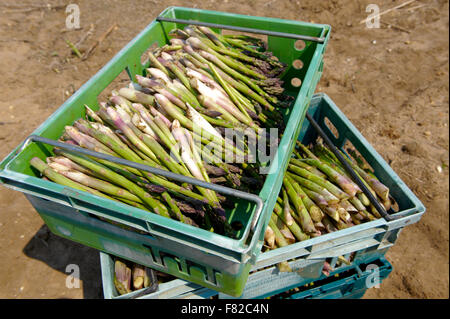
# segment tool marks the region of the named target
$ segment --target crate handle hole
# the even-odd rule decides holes
[[[294,77],[294,78],[291,79],[291,84],[293,87],[297,87],[296,88],[301,86],[302,82],[299,78]]]
[[[389,210],[387,211],[392,214],[397,213],[401,210],[400,209],[399,205],[393,196],[389,194],[389,198],[390,202],[391,205]]]
[[[346,139],[346,140],[344,144],[343,149],[347,155],[363,169],[373,174],[374,173],[374,169],[372,167],[362,155],[350,140]]]
[[[297,40],[296,42],[295,40],[294,46],[296,50],[301,51],[305,49],[306,45],[306,43],[302,40]]]
[[[333,135],[336,139],[339,139],[339,133],[337,129],[330,120],[326,117],[324,119],[325,126],[326,125],[329,130]]]
[[[304,64],[302,61],[303,60],[297,59],[295,60],[294,60],[292,64],[295,69],[299,70],[303,68]]]

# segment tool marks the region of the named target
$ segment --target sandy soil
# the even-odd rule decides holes
[[[82,30],[64,32],[66,15],[63,7],[57,10],[39,9],[32,10],[24,5],[20,10],[0,3],[0,75],[3,83],[0,92],[0,158],[4,157],[65,101],[77,89],[93,75],[160,12],[170,4],[246,14],[328,23],[332,26],[332,36],[325,55],[325,69],[317,90],[330,96],[428,208],[420,222],[405,228],[395,246],[389,250],[387,257],[394,267],[393,273],[382,283],[381,289],[370,289],[364,298],[449,298],[448,154],[449,150],[448,121],[449,100],[448,95],[448,2],[441,0],[421,0],[382,16],[381,29],[369,29],[358,22],[367,16],[365,9],[368,3],[377,3],[382,11],[404,2],[388,0],[342,1],[290,1],[250,0],[245,2],[228,0],[180,1],[72,1],[80,5]],[[21,193],[0,187],[0,298],[102,298],[98,252],[57,237],[49,233],[39,216]],[[90,45],[115,22],[119,25],[96,50],[88,60],[82,62],[71,55],[64,39],[76,42],[95,24],[94,34],[84,44]],[[66,289],[66,267],[69,263],[80,265],[82,285],[79,289]],[[45,1],[33,1],[32,5],[44,5]]]

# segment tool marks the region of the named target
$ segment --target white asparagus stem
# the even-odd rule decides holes
[[[220,139],[222,138],[222,137],[218,131],[207,121],[192,107],[187,103],[186,102],[187,108],[186,116],[195,124],[193,125],[199,125],[203,130],[207,131]]]
[[[147,72],[153,77],[157,79],[161,80],[166,84],[171,83],[172,81],[164,72],[159,69],[155,68],[146,68]]]

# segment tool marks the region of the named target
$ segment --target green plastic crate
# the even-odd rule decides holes
[[[273,250],[260,254],[255,265],[251,269],[251,273],[240,297],[245,299],[262,298],[276,294],[318,280],[321,276],[325,260],[337,271],[344,271],[356,265],[367,263],[382,258],[395,243],[400,233],[403,228],[420,220],[425,211],[425,207],[401,180],[383,159],[345,116],[328,96],[324,94],[316,94],[312,98],[308,112],[312,115],[329,137],[333,136],[330,130],[324,122],[327,117],[339,134],[339,139],[334,138],[335,145],[342,148],[348,139],[374,169],[377,177],[391,189],[391,193],[399,206],[399,211],[391,215],[399,218],[391,221],[382,219],[362,224]],[[158,291],[142,298],[175,298],[179,297],[179,291],[183,291],[183,298],[200,298],[209,297],[215,293],[208,289],[204,289],[183,280],[176,280],[165,286]],[[304,121],[298,139],[307,144],[316,138],[317,134],[308,121]],[[294,272],[290,273],[277,271],[276,264],[287,260]],[[343,256],[348,260],[352,254],[351,266],[343,265],[335,269],[338,256]],[[220,292],[219,298],[230,298],[233,297]],[[104,286],[108,286],[108,279],[103,278]],[[102,263],[102,269],[106,268]]]
[[[29,161],[34,155],[43,159],[52,154],[52,147],[39,143],[21,144],[0,163],[0,179],[5,186],[25,193],[27,198],[39,213],[52,232],[61,236],[118,256],[231,295],[237,296],[242,293],[251,265],[255,263],[263,242],[263,235],[282,182],[282,177],[307,108],[323,69],[323,56],[331,28],[327,25],[279,19],[258,17],[179,7],[169,7],[161,13],[162,17],[195,20],[205,22],[291,33],[324,38],[324,43],[305,41],[305,48],[299,51],[294,47],[295,39],[268,36],[268,48],[283,61],[289,65],[298,58],[304,63],[300,71],[290,66],[284,77],[287,92],[296,99],[291,108],[285,110],[286,128],[272,165],[278,169],[267,176],[264,185],[258,194],[265,204],[254,231],[247,241],[242,238],[242,233],[249,233],[250,222],[255,212],[255,205],[240,199],[233,218],[242,222],[244,226],[238,239],[232,239],[200,229],[128,206],[40,179],[30,167]],[[142,74],[147,66],[140,63],[141,55],[156,42],[160,46],[168,42],[167,33],[177,25],[173,23],[155,21],[151,23],[32,133],[55,140],[62,134],[65,125],[70,125],[77,119],[84,116],[84,103],[97,110],[98,106],[97,96],[125,69],[132,80],[136,74]],[[145,235],[132,232],[99,220],[96,215],[144,231]],[[298,89],[290,85],[290,81],[295,76],[303,82]]]

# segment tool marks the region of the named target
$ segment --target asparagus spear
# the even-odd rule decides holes
[[[287,244],[291,244],[295,242],[296,240],[294,236],[291,232],[288,227],[277,215],[273,213],[271,217],[273,220],[276,226],[279,230]]]
[[[69,159],[65,157],[59,156],[52,156],[54,157],[49,157],[46,159],[49,166],[50,166],[50,168],[52,163],[56,163],[64,166],[70,169],[81,172],[87,175],[93,176],[101,179],[101,175],[95,173],[75,163]]]
[[[291,210],[289,203],[289,200],[288,195],[285,189],[286,188],[282,188],[283,203],[284,203],[283,209],[284,219],[286,223],[286,225],[290,226],[291,225],[294,223],[294,220],[290,212]]]
[[[322,223],[323,223],[328,233],[330,233],[338,230],[334,225],[332,221],[330,220],[328,216],[324,216],[323,220],[322,218]]]
[[[265,241],[267,244],[269,248],[274,249],[275,247],[275,234],[271,227],[269,225],[266,229],[264,236]]]
[[[188,141],[184,132],[180,126],[179,121],[175,120],[172,125],[172,134],[179,144],[181,153],[181,157],[189,169],[190,173],[196,178],[201,180],[205,180],[205,178],[196,162],[192,153],[190,145]],[[212,190],[205,189],[201,187],[198,187],[199,191],[209,198],[213,202],[215,202],[215,205],[218,205],[218,200],[215,194]]]
[[[136,103],[140,103],[146,105],[153,105],[154,103],[154,97],[151,95],[143,93],[134,89],[128,88],[122,88],[118,91],[119,95],[120,95],[129,100]]]
[[[316,223],[321,221],[322,217],[322,215],[319,207],[314,204],[314,203],[297,183],[293,183],[293,185],[297,192],[300,196],[300,198],[308,211],[310,215],[312,220]]]
[[[177,205],[175,201],[171,198],[168,192],[163,192],[161,195],[162,199],[163,198],[170,208],[171,215],[176,219],[184,223],[194,226],[198,226],[192,219],[183,215],[180,209]]]
[[[162,71],[163,72],[168,76],[170,76],[169,72],[158,60],[150,51],[149,53],[148,53],[151,64]]]
[[[204,34],[212,41],[213,41],[215,45],[220,46],[218,47],[226,48],[226,47],[223,42],[220,38],[220,35],[214,32],[214,31],[207,27],[199,26],[198,29],[199,30]]]
[[[254,78],[263,80],[267,78],[263,75],[250,69],[234,60],[215,51],[208,46],[198,38],[194,37],[190,37],[185,41],[194,48],[202,50],[202,52],[208,53],[214,56],[218,59],[224,64],[227,65],[229,70],[233,69],[238,71],[243,74],[245,74]],[[228,53],[237,54],[231,51],[227,51]],[[242,80],[245,76],[241,75],[240,79]],[[238,54],[237,56],[241,57],[245,55]],[[233,72],[232,71],[233,75],[239,72]]]
[[[354,212],[352,213],[358,212],[358,209],[354,206],[352,205],[350,201],[346,200],[344,200],[340,202],[339,205],[344,208],[347,212]]]
[[[101,118],[90,108],[85,104],[84,106],[85,106],[86,115],[91,118],[95,121],[100,123],[103,124],[103,122]]]
[[[66,126],[65,131],[69,137],[75,141],[79,146],[100,152],[115,156],[117,156],[117,154],[113,152],[106,146],[90,136],[80,132],[74,127],[70,126]],[[80,121],[87,122],[81,119],[77,122],[73,123],[76,127],[87,133],[88,129],[84,129],[84,126],[80,124]]]
[[[147,71],[147,75],[151,75],[151,77],[155,78],[162,81],[165,85],[172,83],[172,81],[168,75],[159,69],[157,68],[147,68],[146,71]]]
[[[132,269],[133,287],[136,290],[142,289],[144,287],[145,271],[146,271],[144,267],[140,265],[134,264]]]
[[[299,183],[303,187],[313,191],[316,193],[320,194],[329,204],[335,204],[339,202],[339,198],[336,197],[327,190],[327,189],[320,186],[309,180],[296,175],[291,174],[287,173],[288,176],[292,179]]]
[[[340,218],[340,215],[337,208],[334,206],[320,206],[320,207],[324,213],[328,215],[330,217],[335,221],[338,222]]]
[[[371,187],[383,201],[385,201],[389,200],[389,188],[388,188],[377,179],[373,177],[366,172],[357,165],[351,161],[345,155],[344,157],[347,161],[352,167]]]
[[[327,190],[339,199],[343,200],[349,198],[349,195],[344,192],[333,184],[324,178],[315,174],[312,172],[305,169],[292,164],[288,164],[288,170],[293,173],[308,180],[313,183],[314,183]]]
[[[235,95],[232,89],[231,85],[230,85],[224,81],[212,63],[208,63],[208,65],[211,70],[218,81],[223,88],[234,103],[239,109],[246,118],[251,121],[251,117],[248,114],[245,108],[239,99],[237,95]]]
[[[70,179],[62,175],[55,171],[39,158],[35,157],[30,160],[30,165],[39,171],[39,172],[50,180],[56,183],[73,188],[78,190],[85,191],[98,196],[107,198],[112,200],[112,198],[96,190],[81,184],[73,181]]]
[[[295,221],[290,224],[288,224],[285,218],[283,213],[283,209],[280,207],[278,203],[276,203],[274,208],[274,212],[288,227],[294,236],[300,241],[306,240],[310,238],[310,236],[306,234],[303,231]]]
[[[315,229],[312,221],[306,209],[302,203],[299,199],[297,194],[290,181],[288,176],[284,176],[283,183],[289,196],[290,201],[291,200],[298,215],[300,224],[301,224],[303,230],[307,233],[315,233],[317,229]]]
[[[143,189],[135,184],[124,177],[107,168],[107,167],[101,164],[83,156],[74,154],[75,153],[64,151],[59,152],[64,156],[81,165],[95,172],[104,176],[108,179],[120,185],[138,197],[152,208],[154,212],[162,216],[166,217],[170,217],[167,208],[154,198]]]
[[[338,206],[337,209],[337,211],[342,221],[348,223],[352,221],[351,214],[348,213],[346,209],[340,206]]]
[[[272,214],[271,216],[271,220],[269,222],[269,226],[273,231],[275,235],[275,241],[276,243],[279,247],[283,247],[289,245],[280,231],[276,225],[274,217],[275,215]]]
[[[318,168],[326,174],[332,181],[336,183],[351,197],[355,196],[359,188],[350,180],[336,171],[326,164],[316,159],[304,159],[303,161]]]
[[[175,109],[173,104],[166,98],[160,94],[154,94],[157,101],[170,115],[174,119],[178,120],[181,125],[198,135],[206,139],[206,141],[213,143],[218,143],[222,146],[236,154],[240,156],[244,156],[246,154],[232,145],[230,145],[223,137],[218,141],[218,137],[210,133],[197,125],[194,125],[194,123],[183,115],[183,114]]]
[[[291,158],[289,163],[302,168],[303,168],[313,174],[326,179],[327,177],[328,176],[320,171],[320,170],[313,166],[309,165],[304,162],[300,160],[298,160],[303,157],[297,156],[299,159]],[[295,153],[296,153],[295,149],[294,152]]]
[[[355,173],[361,181],[376,198],[377,194],[373,188],[378,186],[379,192],[379,197],[381,193],[382,194],[386,194],[386,190],[388,193],[389,191],[384,185],[380,186],[377,181],[377,179],[369,175],[366,180],[360,173],[361,172],[353,167]],[[326,148],[322,146],[321,150],[326,151],[327,157],[321,157],[324,161],[339,173],[346,177],[350,179],[349,175],[344,169],[341,164],[334,155]],[[370,203],[370,202],[365,194],[357,187],[358,192],[357,195],[360,200],[366,203],[367,207]],[[353,163],[341,152],[343,156],[351,165],[356,165]],[[369,182],[372,178],[374,185]],[[362,171],[364,175],[364,170],[362,170]]]
[[[131,292],[131,269],[127,267],[124,263],[118,260],[115,261],[114,282],[115,286],[120,295],[126,294]]]
[[[138,75],[136,75],[136,79],[139,85],[143,86],[144,87],[150,88],[163,95],[179,108],[184,109],[186,108],[185,103],[178,97],[170,91],[167,88],[167,87],[160,83],[154,80]]]
[[[72,170],[68,169],[67,170],[58,168],[60,169],[56,169],[56,172],[72,180],[81,184],[98,190],[104,193],[117,197],[126,199],[140,203],[143,203],[141,199],[128,191],[113,184],[90,176],[77,171]]]

